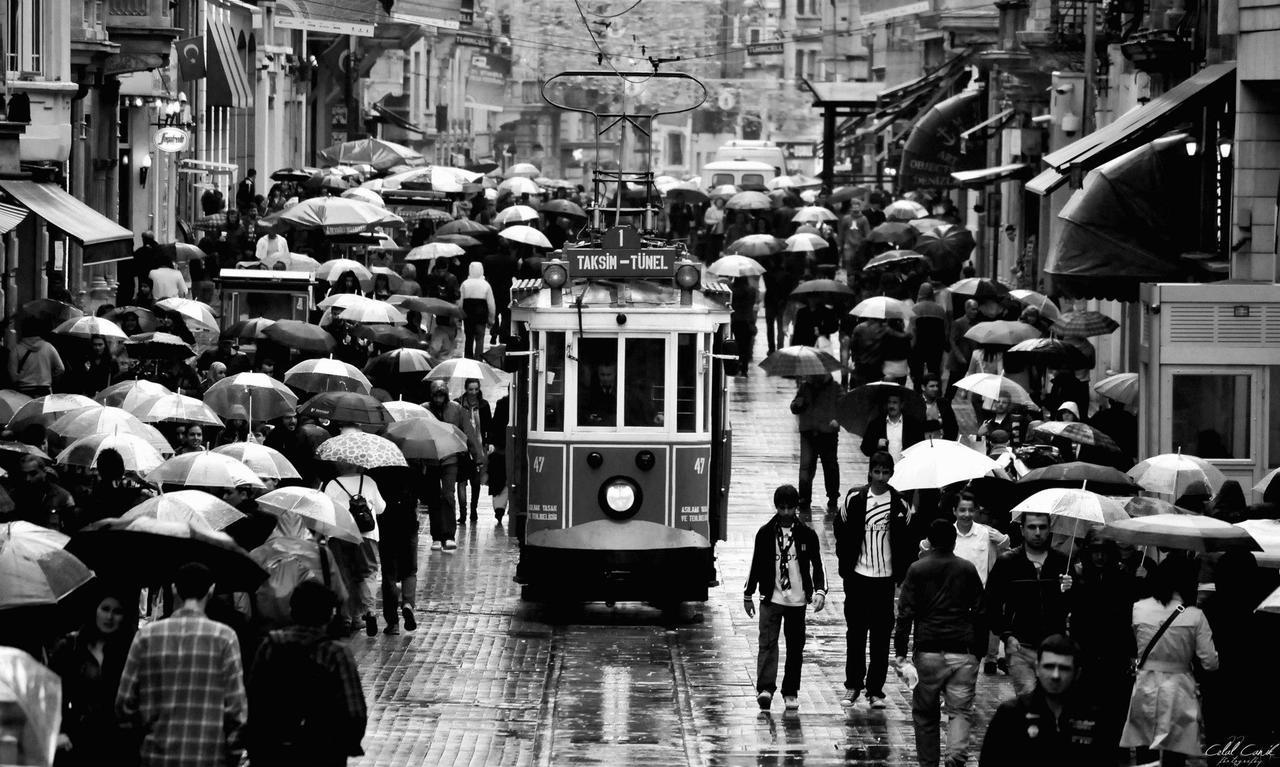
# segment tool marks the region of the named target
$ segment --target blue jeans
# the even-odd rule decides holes
[[[802,511],[808,511],[812,500],[812,487],[816,473],[817,463],[821,462],[826,492],[829,506],[839,502],[839,471],[837,459],[838,432],[800,431],[799,491]]]
[[[948,717],[946,762],[948,766],[966,764],[978,668],[978,657],[968,653],[915,652],[914,663],[919,674],[919,681],[913,692],[912,708],[918,764],[922,767],[937,767],[939,762],[940,695]]]
[[[780,629],[786,640],[786,654],[782,687],[782,696],[796,696],[799,690],[802,666],[802,652],[805,641],[805,606],[784,606],[776,605],[766,599],[762,599],[759,609],[759,650],[757,668],[757,691],[773,693],[776,689],[776,684],[779,650],[778,644]]]

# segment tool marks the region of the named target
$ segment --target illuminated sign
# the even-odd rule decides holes
[[[671,278],[674,274],[676,264],[682,252],[674,248],[645,248],[633,227],[614,227],[605,232],[600,248],[566,248],[563,252],[563,258],[567,261],[570,274],[575,277],[596,278]]]

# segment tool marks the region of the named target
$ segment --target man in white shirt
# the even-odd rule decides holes
[[[269,231],[258,239],[256,245],[255,255],[258,261],[265,263],[274,257],[283,259],[286,264],[290,259],[289,247],[286,240],[274,231]]]
[[[347,617],[356,626],[362,621],[367,635],[376,636],[377,622],[374,616],[375,594],[379,586],[378,575],[380,570],[378,549],[379,531],[376,525],[376,518],[384,512],[386,505],[375,480],[359,473],[357,468],[349,464],[339,464],[339,476],[324,484],[323,491],[334,503],[340,513],[350,514],[350,500],[356,496],[363,496],[375,518],[374,529],[364,533],[362,543],[358,545],[330,538],[329,543],[351,596],[347,604]]]

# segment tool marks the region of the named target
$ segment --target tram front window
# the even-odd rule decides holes
[[[661,427],[664,421],[665,339],[625,339],[620,361],[618,340],[589,338],[579,340],[579,388],[578,425],[588,427],[615,427],[621,415],[623,425],[629,427]]]
[[[578,407],[578,424],[582,426],[611,427],[617,425],[617,402],[618,370],[617,339],[584,338],[579,340],[578,359],[579,386]]]
[[[662,426],[664,421],[664,393],[666,356],[664,339],[641,339],[626,339],[625,396],[624,424],[629,427],[651,427]]]

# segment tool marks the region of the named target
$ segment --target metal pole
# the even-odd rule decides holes
[[[1096,59],[1096,16],[1097,4],[1096,0],[1086,0],[1085,4],[1084,55],[1084,69],[1085,79],[1082,97],[1081,135],[1087,135],[1093,132],[1094,128],[1095,97],[1097,64]]]

